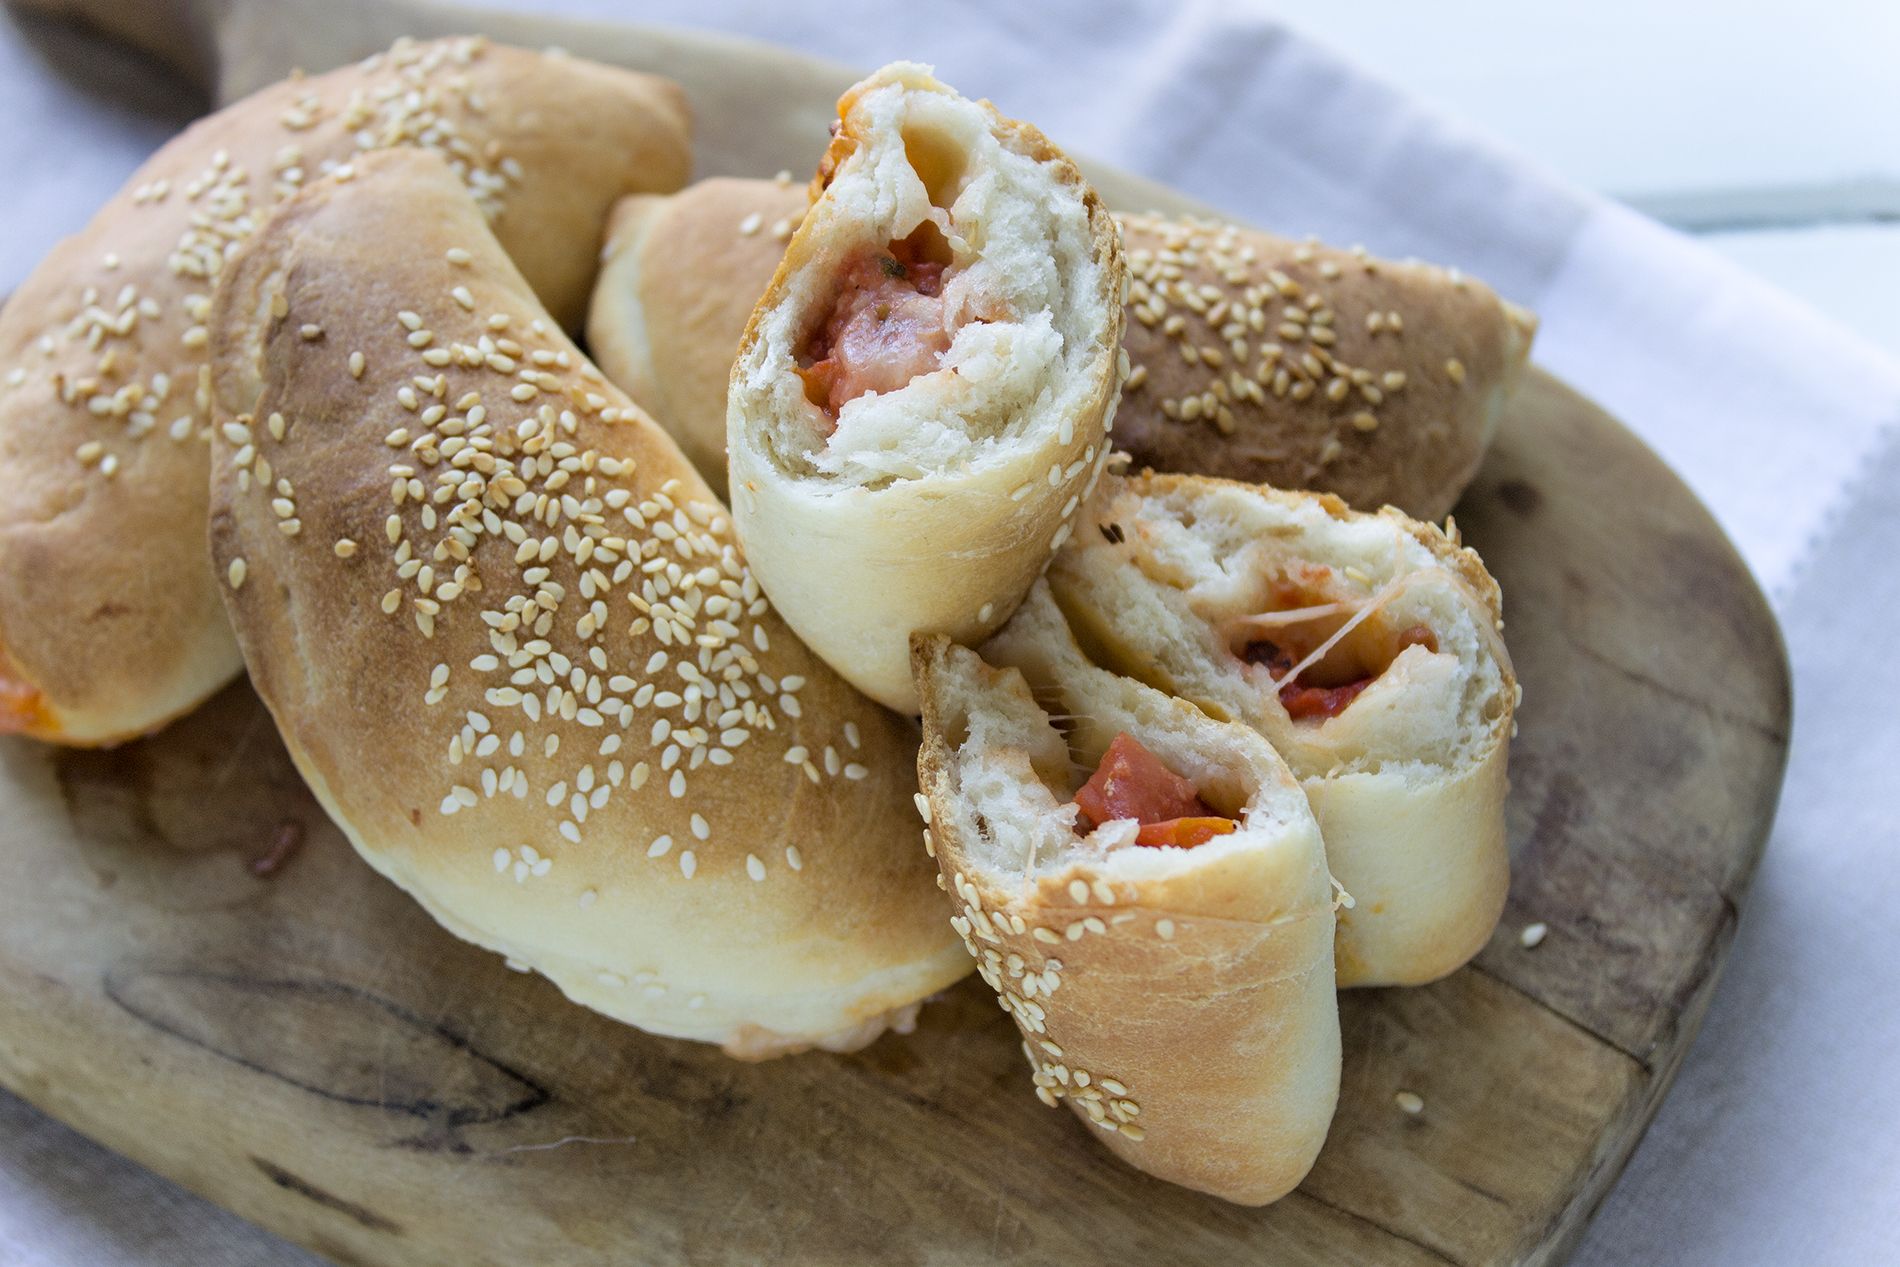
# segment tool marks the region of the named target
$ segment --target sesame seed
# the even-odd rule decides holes
[[[1466,376],[1465,368],[1460,360],[1456,358],[1446,360],[1445,369],[1447,375],[1455,385],[1463,386]]]
[[[704,841],[708,839],[710,834],[709,825],[703,816],[698,813],[693,813],[689,819],[691,832],[697,839]]]
[[[472,261],[472,255],[465,249],[458,247],[451,247],[445,253],[446,259],[452,264],[464,267],[468,266]]]
[[[1520,944],[1527,949],[1535,948],[1544,941],[1548,933],[1548,925],[1542,922],[1535,922],[1524,927],[1519,936]]]
[[[691,850],[686,850],[681,853],[679,860],[679,866],[683,876],[689,879],[695,874],[697,867],[696,854]]]
[[[748,853],[746,857],[746,870],[751,879],[756,882],[763,881],[766,877],[766,870],[762,861],[754,854]]]
[[[230,587],[235,590],[242,587],[246,578],[248,570],[246,561],[240,556],[232,559],[227,570],[227,576]]]
[[[1163,940],[1171,940],[1175,933],[1175,925],[1171,919],[1164,918],[1157,920],[1155,926],[1156,934]]]
[[[757,212],[752,212],[739,222],[738,231],[741,236],[750,236],[756,233],[763,226],[763,215]]]
[[[348,362],[348,368],[352,377],[360,380],[364,374],[366,363],[363,353],[359,351],[353,351],[350,355]]]
[[[1394,1096],[1394,1101],[1398,1108],[1407,1114],[1415,1116],[1421,1114],[1425,1106],[1422,1097],[1412,1091],[1400,1090]]]

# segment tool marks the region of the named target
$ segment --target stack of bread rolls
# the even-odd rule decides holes
[[[1466,277],[1206,221],[1109,215],[1074,165],[1039,132],[901,62],[851,88],[814,177],[686,182],[688,115],[673,85],[559,56],[455,39],[400,44],[355,67],[276,85],[205,120],[159,152],[81,234],[61,245],[0,316],[0,449],[17,474],[0,506],[0,728],[79,745],[147,734],[245,667],[301,773],[358,852],[452,932],[545,975],[574,1001],[634,1025],[750,1058],[866,1045],[974,967],[1020,1030],[1034,1088],[1139,1169],[1235,1202],[1264,1204],[1297,1186],[1324,1143],[1341,1081],[1337,986],[1425,983],[1461,966],[1491,934],[1509,877],[1501,814],[1516,698],[1496,583],[1441,517],[1474,473],[1525,358],[1535,319]],[[584,312],[595,363],[570,337]]]

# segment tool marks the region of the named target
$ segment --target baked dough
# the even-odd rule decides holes
[[[1034,129],[960,97],[917,65],[897,63],[855,86],[840,100],[840,122],[815,182],[818,192],[746,330],[729,385],[728,448],[735,517],[757,577],[792,627],[830,664],[872,697],[900,711],[916,712],[907,641],[911,631],[939,632],[972,643],[1002,624],[1063,539],[1108,457],[1105,437],[1119,381],[1123,275],[1112,222],[1072,164]]]
[[[918,762],[932,846],[957,907],[956,926],[1023,1037],[1037,1095],[1049,1104],[1065,1102],[1125,1161],[1160,1178],[1252,1206],[1282,1197],[1305,1176],[1324,1141],[1339,1093],[1340,1039],[1332,966],[1334,900],[1317,825],[1290,771],[1257,734],[1084,662],[1040,580],[1012,621],[977,654],[936,635],[915,640],[926,739]],[[1129,819],[1104,821],[1082,836],[1072,796],[1078,780],[1124,734],[1153,752],[1239,828],[1191,848],[1144,847]]]
[[[731,367],[748,319],[784,255],[786,243],[809,204],[809,189],[786,176],[782,181],[716,178],[696,182],[677,194],[630,195],[616,204],[608,226],[600,275],[593,294],[586,327],[589,351],[603,372],[673,436],[710,485],[724,497],[727,483],[726,404]]]
[[[1368,512],[1390,503],[1423,520],[1442,520],[1474,476],[1526,362],[1537,320],[1475,280],[1436,265],[1392,261],[1214,221],[1129,214],[1119,218],[1131,281],[1126,346],[1132,366],[1113,441],[1143,467],[1332,493]]]
[[[1076,538],[1050,568],[1049,581],[1080,642],[1097,661],[1197,704],[1210,715],[1243,723],[1265,737],[1299,777],[1323,832],[1330,869],[1353,900],[1339,915],[1338,975],[1340,985],[1420,985],[1457,969],[1484,945],[1502,912],[1509,868],[1503,811],[1518,686],[1502,641],[1500,591],[1475,553],[1435,526],[1408,520],[1395,510],[1364,515],[1329,495],[1283,492],[1202,477],[1149,475],[1108,480]]]
[[[230,251],[294,189],[365,149],[412,144],[448,154],[528,280],[564,323],[580,320],[593,278],[600,225],[611,203],[626,192],[676,189],[688,174],[687,118],[680,90],[662,80],[583,62],[462,39],[408,43],[331,74],[281,82],[199,122],[155,153],[84,229],[54,250],[0,313],[0,462],[10,475],[0,499],[0,728],[69,743],[106,743],[142,734],[193,707],[241,667],[204,553],[206,448],[210,412],[205,325],[213,285]]]
[[[736,1056],[862,1044],[969,969],[914,836],[914,727],[862,698],[795,639],[758,590],[723,508],[666,435],[601,377],[539,304],[449,167],[425,150],[372,154],[290,198],[226,269],[211,315],[219,424],[213,445],[212,553],[247,666],[304,778],[362,855],[453,932],[546,975],[577,1002],[654,1032],[721,1044]]]
[[[1111,440],[1143,466],[1336,493],[1361,510],[1393,504],[1421,519],[1442,520],[1474,474],[1525,364],[1536,323],[1534,316],[1454,270],[1387,260],[1224,224],[1144,215],[1119,217],[1132,280],[1124,344],[1133,362]],[[783,238],[806,204],[788,182],[726,179],[698,183],[680,194],[629,198],[618,215],[590,313],[587,334],[604,371],[654,414],[717,485],[724,478],[725,398],[729,354],[779,261]]]

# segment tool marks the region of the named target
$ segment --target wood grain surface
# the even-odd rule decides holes
[[[1457,519],[1505,586],[1509,643],[1525,690],[1509,811],[1515,875],[1505,922],[1475,965],[1432,987],[1343,995],[1345,1063],[1340,1110],[1317,1168],[1295,1195],[1266,1210],[1243,1210],[1133,1174],[1092,1144],[1080,1122],[1034,1102],[1012,1028],[979,984],[967,982],[925,1009],[920,1029],[849,1057],[809,1055],[756,1066],[612,1024],[445,933],[357,859],[302,787],[255,696],[241,683],[151,740],[97,753],[0,740],[0,1082],[96,1139],[337,1262],[385,1265],[676,1263],[1549,1263],[1563,1259],[1654,1113],[1704,1013],[1771,821],[1788,742],[1788,673],[1774,619],[1736,554],[1688,490],[1619,424],[1549,375],[1532,374]],[[350,1],[173,0],[97,6],[117,30],[235,90],[301,65],[313,71],[386,43],[394,33],[475,30],[648,67],[660,56],[696,97],[704,171],[764,173],[810,167],[844,71],[723,41]],[[1187,206],[1157,187],[1091,168],[1118,206]],[[1550,928],[1535,950],[1517,939],[1531,921]],[[1400,1090],[1423,1098],[1416,1116],[1396,1107]]]

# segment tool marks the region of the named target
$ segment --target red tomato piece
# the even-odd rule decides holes
[[[1295,721],[1315,718],[1324,719],[1335,717],[1354,701],[1374,679],[1368,676],[1336,687],[1312,687],[1294,683],[1281,688],[1279,693],[1281,701],[1291,719]]]
[[[1116,735],[1093,775],[1076,795],[1075,802],[1094,824],[1131,818],[1145,824],[1186,817],[1204,817],[1212,813],[1200,799],[1192,782],[1169,769],[1163,762],[1126,732]]]

